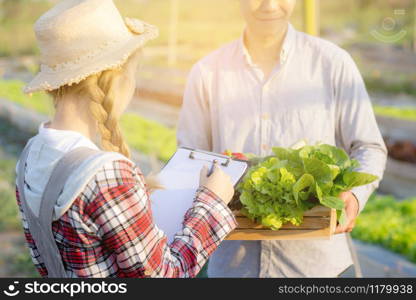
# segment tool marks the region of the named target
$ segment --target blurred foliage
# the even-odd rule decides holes
[[[14,168],[16,164],[16,160],[12,159],[9,158],[9,159],[0,160],[0,180],[4,180],[9,182],[13,182],[11,181],[14,180],[15,173],[15,169]]]
[[[239,1],[219,0],[179,0],[179,21],[177,31],[182,63],[192,62],[221,45],[239,36],[243,30],[243,22],[239,8]],[[404,40],[398,41],[398,45],[408,45],[412,44],[414,25],[414,0],[391,0],[387,1],[369,0],[334,1],[330,0],[320,0],[320,20],[322,32],[343,32],[348,29],[354,31],[354,40],[359,41],[379,43],[370,33],[373,29],[382,30],[381,24],[386,17],[394,17],[398,25],[408,32]],[[48,0],[1,0],[0,5],[1,9],[0,20],[0,55],[32,54],[37,53],[34,34],[32,28],[36,19],[56,2]],[[149,46],[164,46],[168,44],[170,28],[170,1],[162,0],[113,0],[123,15],[140,18],[159,27],[160,35],[158,39],[150,42]],[[302,29],[302,1],[299,1],[291,21],[297,29]],[[395,16],[393,10],[397,8],[405,9],[407,13],[403,16]]]
[[[10,100],[23,106],[24,107],[34,110],[43,114],[51,115],[53,111],[52,101],[46,94],[42,93],[36,93],[31,96],[26,95],[22,91],[24,84],[21,80],[0,80],[0,97],[5,99]]]
[[[405,94],[409,95],[416,96],[416,73],[411,76],[399,76],[399,74],[384,74],[382,79],[380,76],[375,76],[372,74],[364,74],[365,78],[364,79],[368,90],[375,90],[379,92],[383,92],[389,94]]]
[[[7,233],[1,238],[3,239],[2,243],[3,251],[0,251],[0,266],[2,275],[8,277],[21,277],[39,278],[40,276],[33,263],[26,242],[24,234],[21,229],[11,233]]]
[[[142,118],[132,113],[125,113],[121,119],[121,126],[129,145],[133,148],[136,149],[142,153],[149,155],[155,154],[157,158],[163,161],[167,161],[172,156],[176,149],[176,141],[175,130],[166,127],[156,122]]]
[[[405,120],[416,121],[416,108],[412,107],[401,107],[383,106],[375,105],[374,108],[375,113],[379,115],[395,118],[401,119]]]
[[[18,216],[18,210],[15,196],[14,187],[14,180],[4,181],[0,177],[0,202],[2,206],[0,210],[0,232],[4,231],[21,229],[21,224],[20,219]],[[13,168],[14,171],[14,165]],[[10,184],[13,183],[13,185]]]
[[[17,217],[18,214],[17,205],[15,201],[15,189],[14,191],[15,184],[15,173],[16,159],[0,159],[0,202],[2,205],[0,211],[0,231],[12,230],[21,229],[20,221]]]
[[[34,265],[31,257],[26,246],[19,251],[9,257],[8,257],[10,272],[9,276],[15,276],[33,278],[39,278],[41,277]]]
[[[35,36],[32,27],[37,18],[51,6],[50,1],[36,1],[36,2],[29,0],[2,0],[0,3],[0,56],[36,54],[38,53],[35,41]]]
[[[357,239],[368,242],[382,245],[388,249],[403,255],[413,262],[416,262],[416,198],[411,198],[401,201],[397,201],[393,196],[372,196],[369,200],[364,209],[357,219],[355,228],[352,232],[352,236]]]

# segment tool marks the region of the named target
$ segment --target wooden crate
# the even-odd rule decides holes
[[[295,226],[289,223],[285,224],[278,230],[272,230],[253,222],[238,212],[234,212],[238,222],[238,227],[226,237],[227,240],[296,240],[319,239],[330,239],[335,230],[337,222],[336,210],[321,206],[317,206],[305,213],[303,223],[299,226]]]

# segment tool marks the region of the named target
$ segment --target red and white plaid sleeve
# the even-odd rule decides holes
[[[87,223],[94,223],[105,247],[115,254],[118,274],[127,277],[195,277],[208,258],[223,240],[237,225],[234,215],[224,202],[208,189],[204,187],[198,188],[193,207],[184,215],[183,230],[177,233],[173,242],[168,244],[166,235],[156,227],[152,219],[151,206],[143,176],[138,168],[136,168],[127,161],[119,161],[119,167],[115,180],[110,181],[103,178],[97,178],[100,188],[94,200],[87,205],[84,212],[92,219]]]

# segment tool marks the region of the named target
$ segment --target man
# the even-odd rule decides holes
[[[189,76],[180,117],[177,136],[179,145],[219,152],[229,149],[236,152],[249,152],[264,156],[271,154],[271,146],[288,147],[304,138],[311,144],[322,142],[341,147],[362,164],[359,170],[382,177],[386,161],[387,151],[376,122],[371,103],[361,76],[354,62],[348,53],[330,42],[296,31],[288,21],[296,4],[296,0],[240,0],[241,8],[246,24],[242,37],[222,47],[201,60],[193,66]],[[225,241],[211,258],[207,273],[211,277],[336,277],[353,264],[345,233],[352,230],[356,217],[363,209],[368,198],[378,185],[378,181],[343,193],[339,196],[344,200],[348,219],[347,226],[337,226],[337,234],[330,240],[290,241]]]

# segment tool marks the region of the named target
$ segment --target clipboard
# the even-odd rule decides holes
[[[175,153],[163,168],[158,175],[158,179],[165,189],[161,190],[156,190],[151,196],[151,204],[153,219],[157,227],[163,231],[167,235],[169,244],[173,241],[175,234],[182,230],[184,216],[188,209],[192,207],[196,191],[199,186],[200,171],[204,165],[210,166],[214,160],[217,160],[219,167],[227,174],[231,177],[232,183],[236,186],[245,174],[248,168],[248,163],[245,161],[231,158],[227,156],[211,152],[184,147],[179,147]]]

